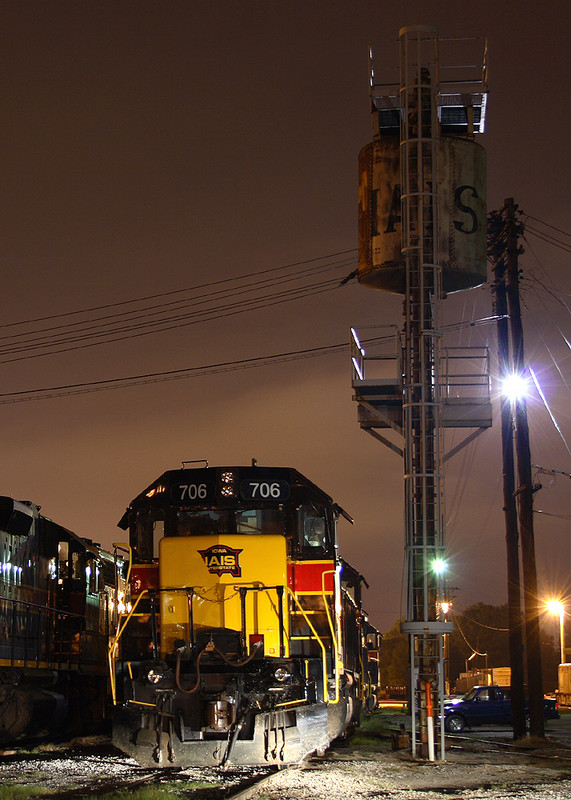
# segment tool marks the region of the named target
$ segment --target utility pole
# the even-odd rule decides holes
[[[510,400],[502,393],[501,400],[501,429],[504,514],[506,535],[509,647],[511,671],[511,700],[513,735],[514,741],[526,736],[522,622],[518,524],[515,494],[515,473],[513,444],[513,427]],[[501,212],[491,212],[488,227],[490,253],[494,261],[495,282],[493,286],[495,311],[497,319],[498,361],[500,378],[504,379],[510,372],[510,358],[507,296],[505,280],[506,265],[504,241],[504,227]]]
[[[533,490],[526,399],[522,396],[515,399],[515,444],[517,459],[517,470],[519,485],[516,491],[519,503],[519,530],[522,553],[522,570],[524,582],[524,604],[529,696],[530,734],[541,738],[545,736],[543,701],[543,686],[540,650],[539,613],[533,518]],[[524,359],[523,333],[519,295],[518,244],[518,225],[516,221],[516,208],[512,197],[504,201],[504,215],[506,238],[506,286],[513,354],[513,373],[522,377],[526,371]]]

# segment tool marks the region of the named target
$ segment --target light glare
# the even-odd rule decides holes
[[[529,387],[527,378],[522,375],[516,373],[512,373],[503,378],[502,383],[502,394],[508,398],[512,403],[527,396]]]
[[[552,600],[546,604],[548,610],[552,613],[560,615],[563,610],[563,605],[560,601]]]

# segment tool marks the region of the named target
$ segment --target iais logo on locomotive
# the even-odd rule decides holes
[[[241,577],[241,567],[239,561],[239,555],[243,549],[235,549],[222,544],[218,544],[207,549],[198,551],[203,559],[209,572],[220,576],[225,573],[228,573],[234,577]]]

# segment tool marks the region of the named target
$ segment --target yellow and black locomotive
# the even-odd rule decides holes
[[[366,632],[372,649],[378,646],[377,635],[367,622],[361,606],[362,576],[338,556],[336,526],[340,516],[351,519],[328,495],[293,468],[248,467],[194,467],[166,472],[132,501],[119,525],[129,531],[129,544],[116,546],[130,552],[127,605],[109,651],[114,710],[113,743],[143,764],[202,765],[295,763],[311,752],[321,751],[358,721],[369,683]]]

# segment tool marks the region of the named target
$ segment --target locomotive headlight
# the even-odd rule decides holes
[[[280,667],[275,670],[274,676],[277,681],[281,683],[285,682],[291,678],[291,673],[286,667]]]
[[[235,480],[236,480],[234,472],[228,471],[223,471],[220,476],[220,493],[222,497],[227,498],[235,497],[236,493]]]
[[[146,678],[149,683],[155,685],[159,683],[163,679],[164,675],[160,670],[156,669],[151,669],[147,674]]]

